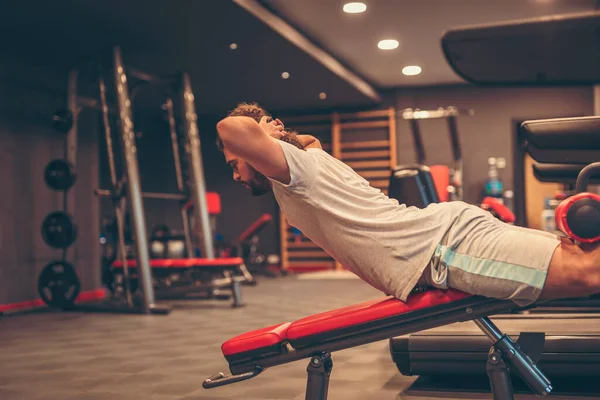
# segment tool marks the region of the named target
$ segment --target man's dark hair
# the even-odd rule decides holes
[[[227,117],[240,116],[244,116],[252,118],[258,123],[264,116],[271,117],[271,116],[268,112],[255,102],[252,103],[241,103],[227,114]],[[304,149],[304,145],[299,140],[296,132],[286,129],[286,132],[280,140],[292,144],[300,149]],[[223,151],[223,143],[217,134],[216,144],[219,150]]]

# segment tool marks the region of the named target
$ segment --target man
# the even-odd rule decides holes
[[[337,261],[374,287],[403,301],[417,287],[452,288],[473,294],[502,299],[510,299],[523,306],[539,300],[588,296],[597,292],[600,285],[600,251],[596,247],[580,248],[568,240],[548,233],[505,224],[478,207],[459,202],[433,204],[423,209],[404,206],[375,188],[345,164],[323,151],[315,137],[288,132],[279,118],[274,120],[257,104],[241,104],[217,125],[218,143],[233,171],[234,180],[246,186],[256,196],[272,191],[289,224],[296,227]]]

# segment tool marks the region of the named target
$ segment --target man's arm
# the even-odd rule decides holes
[[[314,148],[323,149],[319,140],[313,136],[309,135],[298,135],[298,138],[303,145],[307,148]]]
[[[285,184],[289,183],[291,179],[288,165],[285,156],[281,147],[276,140],[263,130],[256,121],[251,118],[243,116],[236,116],[223,119],[217,125],[218,134],[225,148],[233,154],[245,160],[257,170],[266,176],[279,181]]]

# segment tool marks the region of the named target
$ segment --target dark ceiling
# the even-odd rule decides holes
[[[121,45],[125,63],[155,74],[167,74],[183,70],[190,72],[199,113],[221,113],[241,101],[257,101],[270,109],[287,110],[374,106],[373,101],[360,93],[356,89],[231,1],[227,0],[99,0],[7,0],[0,3],[0,33],[4,39],[1,45],[0,54],[63,72],[86,59],[95,57],[115,45]],[[290,78],[285,80],[280,77],[283,71],[290,72]],[[230,43],[238,43],[238,48],[234,51],[229,48]],[[325,100],[318,99],[321,92],[328,93]]]
[[[445,31],[459,26],[495,23],[571,13],[595,12],[599,2],[595,0],[380,0],[360,0],[367,4],[366,12],[359,14],[347,14],[342,11],[343,4],[351,0],[261,0],[268,6],[301,29],[332,54],[341,59],[356,72],[378,87],[433,86],[447,84],[461,84],[465,81],[452,71],[445,59],[440,44],[440,39]],[[391,51],[382,51],[376,47],[380,39],[397,39],[400,47]],[[422,67],[422,73],[416,76],[404,76],[401,71],[405,65],[418,65]]]

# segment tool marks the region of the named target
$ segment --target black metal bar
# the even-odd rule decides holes
[[[149,314],[155,306],[154,295],[149,260],[148,245],[141,190],[134,130],[131,109],[131,104],[128,93],[127,79],[124,68],[120,48],[115,47],[113,52],[114,74],[119,111],[119,124],[125,162],[125,169],[127,178],[128,196],[132,210],[133,231],[135,235],[136,253],[137,262],[143,296],[142,310]]]
[[[452,149],[453,155],[453,159],[455,162],[462,159],[462,152],[458,132],[456,116],[452,115],[447,118],[448,127]]]
[[[417,160],[415,161],[419,164],[424,164],[426,157],[423,143],[418,119],[410,119],[409,121],[414,142],[416,155]]]
[[[510,366],[537,395],[547,395],[552,391],[552,387],[551,383],[533,362],[510,337],[504,335],[501,340],[495,343],[494,348],[498,350],[503,354],[505,362]]]
[[[475,323],[491,341],[495,342],[501,340],[503,336],[503,334],[488,317],[484,317],[473,321],[476,322]]]
[[[437,307],[432,307],[407,314],[401,322],[392,323],[388,326],[377,329],[367,328],[362,332],[353,332],[350,336],[319,343],[313,346],[292,350],[287,353],[259,360],[252,360],[230,365],[231,372],[235,374],[251,371],[258,365],[265,368],[300,360],[322,352],[333,352],[382,340],[386,340],[391,337],[398,336],[459,322],[472,320],[520,308],[511,301],[504,301],[474,296],[463,301],[457,301]]]
[[[494,400],[514,400],[514,391],[510,375],[509,370],[499,351],[492,349],[488,355],[488,360],[486,366],[486,370],[489,380],[493,397]]]
[[[206,191],[204,173],[202,161],[201,146],[197,123],[197,116],[194,103],[194,97],[189,76],[187,73],[182,73],[180,77],[180,92],[183,109],[182,111],[185,127],[188,163],[190,170],[190,187],[191,185],[190,197],[194,206],[195,223],[199,237],[199,241],[200,249],[204,258],[213,259],[214,255],[213,237],[210,228],[208,208],[206,198]]]
[[[130,66],[127,67],[127,72],[131,77],[147,82],[155,82],[160,80],[160,77],[146,72]]]
[[[596,162],[588,165],[582,169],[578,176],[576,183],[576,192],[579,193],[585,192],[587,189],[588,181],[591,177],[600,172],[600,162]]]
[[[255,368],[254,370],[240,375],[226,377],[224,374],[220,373],[214,375],[205,380],[202,385],[204,389],[209,389],[230,384],[250,379],[260,374],[265,369],[259,368]]]
[[[333,366],[333,362],[330,353],[321,353],[323,354],[313,356],[310,361],[307,367],[307,382],[305,398],[307,400],[327,400],[330,376]]]
[[[502,333],[489,318],[484,317],[475,321],[478,327],[494,342],[493,349],[488,360],[488,366],[492,363],[492,367],[497,370],[500,364],[496,356],[493,355],[494,352],[502,355],[505,361],[514,371],[518,373],[521,377],[536,394],[541,395],[549,394],[552,390],[551,383],[537,367],[528,355],[508,336]],[[502,377],[498,378],[499,385],[501,385]],[[490,382],[493,377],[490,376]]]

